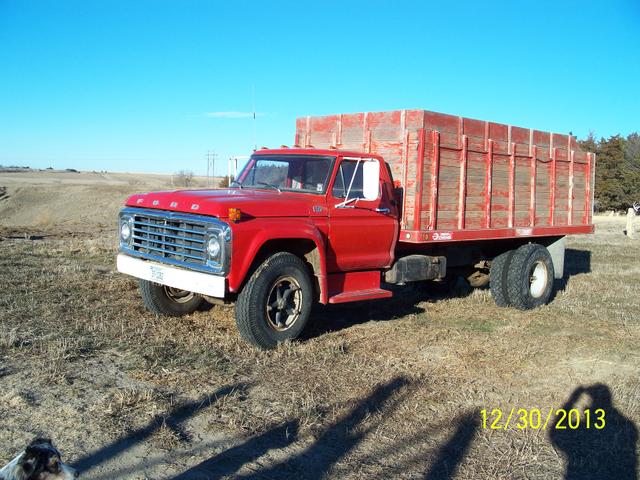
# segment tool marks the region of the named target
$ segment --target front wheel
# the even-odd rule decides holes
[[[163,316],[169,316],[176,317],[192,313],[198,309],[204,301],[201,295],[191,292],[170,287],[145,280],[140,280],[140,290],[145,307],[151,312]]]
[[[276,347],[278,343],[299,337],[308,321],[311,310],[313,294],[308,268],[300,258],[287,252],[279,252],[266,259],[252,275],[238,296],[236,304],[236,323],[241,336],[253,345],[263,349],[270,349]]]

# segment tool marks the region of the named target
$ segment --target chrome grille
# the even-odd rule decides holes
[[[133,217],[133,242],[132,247],[134,251],[188,264],[206,265],[205,245],[206,226],[203,222],[174,218],[166,218],[146,215],[135,213]]]

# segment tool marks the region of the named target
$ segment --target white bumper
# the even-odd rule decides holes
[[[117,259],[117,270],[122,273],[171,287],[219,298],[224,298],[225,294],[225,277],[182,269],[154,262],[136,258],[123,254],[118,254]]]

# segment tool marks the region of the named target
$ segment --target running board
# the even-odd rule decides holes
[[[388,298],[392,297],[392,292],[384,289],[372,289],[370,290],[366,290],[351,292],[347,292],[336,295],[329,298],[329,304],[335,304],[344,303],[357,301],[377,299]]]
[[[388,298],[392,296],[392,291],[381,289],[381,274],[380,270],[370,270],[368,271],[345,272],[330,274],[328,276],[329,296],[328,303],[334,304],[366,300]]]

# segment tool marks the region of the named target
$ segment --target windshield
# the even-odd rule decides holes
[[[295,155],[254,155],[240,174],[238,180],[231,185],[246,188],[274,189],[280,191],[292,191],[319,194],[323,194],[326,190],[331,170],[335,157],[327,156]]]

